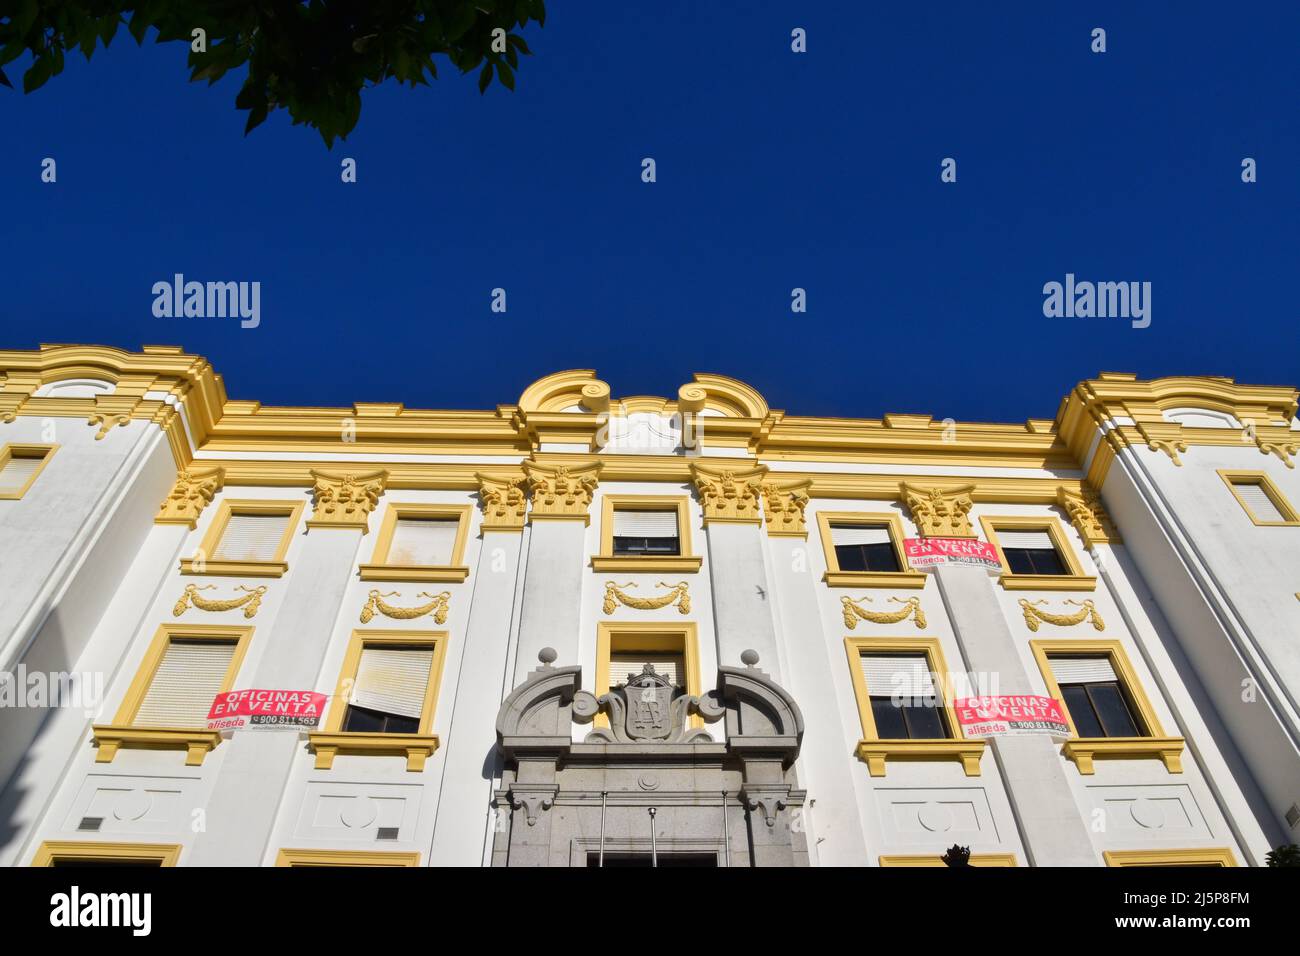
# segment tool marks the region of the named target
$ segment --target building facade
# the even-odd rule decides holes
[[[700,374],[670,397],[618,397],[589,370],[552,373],[492,411],[432,411],[364,401],[349,409],[273,408],[229,399],[209,362],[171,347],[50,346],[0,355],[0,864],[53,866],[87,860],[208,865],[937,865],[948,846],[969,846],[974,865],[1102,866],[1147,863],[1257,865],[1300,826],[1300,433],[1296,390],[1193,377],[1151,380],[1106,373],[1071,390],[1054,419],[995,426],[892,413],[881,420],[801,417],[770,408],[760,393],[733,378]],[[956,700],[981,695],[1054,697],[1063,703],[1071,734],[964,737]],[[207,730],[210,703],[236,690],[288,691],[272,707],[327,698],[318,726]],[[993,544],[1000,567],[911,567],[905,541],[938,537]]]

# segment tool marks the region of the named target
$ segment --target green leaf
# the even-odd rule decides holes
[[[493,66],[491,62],[487,62],[480,73],[478,81],[478,87],[481,94],[485,92],[492,80]]]
[[[505,63],[499,62],[496,65],[497,72],[501,83],[508,89],[513,91],[515,88],[515,82],[513,72]]]
[[[0,85],[13,89],[12,84],[5,74],[3,70],[4,69],[0,69]]]
[[[44,84],[51,75],[53,63],[53,57],[47,53],[38,57],[24,75],[23,84],[25,93],[30,93]]]

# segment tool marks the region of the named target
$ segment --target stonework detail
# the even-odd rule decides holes
[[[369,516],[376,506],[385,489],[388,473],[384,471],[360,474],[313,471],[315,505],[312,517],[307,524],[311,527],[349,527],[367,529]]]
[[[523,488],[524,479],[517,476],[506,476],[478,473],[480,505],[483,511],[482,530],[513,531],[521,530],[525,524],[528,500]]]
[[[761,486],[767,531],[770,535],[806,537],[805,509],[810,499],[808,492],[811,482],[806,480],[793,484],[783,484],[775,482],[764,482]]]
[[[1081,494],[1075,494],[1063,488],[1058,492],[1058,503],[1067,513],[1072,523],[1088,547],[1101,543],[1120,543],[1120,538],[1114,527],[1099,498],[1096,494],[1086,490]]]
[[[598,481],[601,464],[595,463],[576,468],[563,465],[554,465],[526,461],[525,466],[532,507],[531,518],[553,518],[589,520],[589,509]]]
[[[163,502],[154,522],[162,524],[183,524],[192,529],[196,527],[197,521],[205,507],[212,501],[215,495],[223,486],[225,473],[223,467],[209,468],[193,468],[178,472],[176,481],[171,491]]]
[[[605,615],[613,614],[619,605],[639,610],[650,610],[663,608],[675,604],[680,614],[685,615],[691,612],[691,604],[688,582],[682,581],[675,584],[660,582],[657,586],[671,589],[667,594],[646,598],[636,597],[625,593],[625,589],[635,587],[635,583],[619,584],[613,581],[606,581],[602,610]]]
[[[723,521],[745,523],[760,523],[759,497],[761,493],[761,479],[766,473],[766,468],[737,471],[730,469],[714,469],[698,463],[692,466],[693,480],[702,504],[705,524],[711,521]]]
[[[923,488],[904,483],[901,487],[902,496],[922,536],[931,537],[975,537],[968,515],[973,505],[971,493],[974,489],[973,485],[953,489]]]

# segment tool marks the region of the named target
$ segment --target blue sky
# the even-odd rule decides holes
[[[332,150],[281,111],[245,139],[234,74],[212,87],[188,83],[183,45],[137,47],[124,32],[90,63],[70,54],[66,71],[29,97],[2,89],[0,347],[30,348],[42,341],[181,345],[214,361],[232,397],[299,406],[399,400],[413,407],[494,407],[551,370],[593,366],[618,394],[672,394],[696,370],[747,380],[788,413],[875,417],[892,410],[991,422],[1050,416],[1071,385],[1102,370],[1223,375],[1265,384],[1300,384],[1296,283],[1300,230],[1299,3],[931,3],[567,4],[554,0],[545,29],[532,28],[514,94],[494,85],[485,96],[447,65],[431,88],[368,90],[357,130]],[[190,279],[261,282],[261,327],[243,330],[235,319],[154,318],[152,284],[180,272]],[[1126,319],[1044,318],[1042,286],[1070,272],[1082,279],[1152,283],[1151,327],[1135,330]],[[790,313],[791,288],[807,289],[808,313]],[[359,182],[340,183],[342,158],[356,158]],[[40,183],[40,161],[57,159],[58,183]],[[1107,29],[1107,53],[1090,53],[1090,30]],[[808,53],[790,52],[792,28],[807,29]],[[957,159],[957,183],[940,183],[942,158]],[[1241,160],[1257,159],[1259,182],[1241,183]],[[507,290],[508,313],[489,311],[494,287]],[[657,160],[657,183],[641,183],[642,158]]]

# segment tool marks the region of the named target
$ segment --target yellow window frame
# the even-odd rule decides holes
[[[1300,526],[1300,516],[1283,493],[1264,471],[1235,470],[1219,469],[1217,472],[1227,485],[1236,500],[1255,526],[1266,527],[1291,527]],[[1251,510],[1237,489],[1239,484],[1258,484],[1284,518],[1282,521],[1261,521]]]
[[[869,689],[862,671],[861,658],[864,653],[905,654],[924,654],[935,681],[950,733],[956,735],[962,732],[953,704],[953,690],[939,639],[932,637],[902,638],[865,638],[845,637],[844,643],[863,735],[856,748],[857,756],[867,765],[871,777],[885,776],[887,760],[960,760],[966,776],[980,776],[980,762],[987,743],[983,740],[955,736],[931,739],[883,739],[879,737],[872,712]]]
[[[0,492],[0,500],[18,500],[24,497],[48,464],[53,454],[61,446],[54,444],[6,443],[0,450],[0,468],[4,467],[13,458],[40,458],[41,462],[21,488],[16,491]]]
[[[147,728],[134,726],[133,722],[172,640],[233,642],[235,646],[225,677],[218,690],[219,694],[230,690],[238,674],[254,631],[252,626],[163,624],[157,629],[111,723],[92,727],[97,748],[96,763],[111,763],[123,746],[153,749],[185,749],[187,766],[198,766],[221,741],[220,733],[203,727]]]
[[[1231,850],[1227,848],[1204,848],[1202,849],[1172,849],[1104,851],[1103,857],[1107,867],[1237,867],[1238,865]]]
[[[905,532],[900,515],[892,512],[871,513],[865,512],[831,512],[819,511],[816,516],[827,569],[822,579],[829,587],[871,587],[924,588],[926,579],[925,573],[911,569],[904,548]],[[873,525],[887,526],[901,572],[842,571],[839,566],[833,540],[832,525],[868,526]]]
[[[116,843],[83,841],[44,841],[39,846],[31,862],[31,867],[52,867],[61,862],[102,861],[123,861],[158,860],[160,867],[173,867],[177,865],[182,848],[179,844]]]
[[[1092,591],[1096,589],[1097,577],[1085,574],[1060,518],[1054,515],[1036,516],[1008,516],[986,515],[979,518],[987,540],[994,546],[1004,569],[998,580],[1000,585],[1007,590]],[[1068,571],[1066,575],[1018,574],[1011,572],[997,534],[998,529],[1022,531],[1047,531],[1057,552]]]
[[[468,536],[472,506],[440,503],[408,503],[392,502],[386,508],[370,563],[360,565],[361,580],[462,583],[469,576],[469,568],[463,562]],[[387,563],[397,522],[401,518],[456,520],[458,525],[449,564],[437,566],[399,565]]]
[[[439,739],[432,731],[443,670],[448,635],[446,631],[374,630],[354,630],[349,641],[323,731],[309,733],[309,749],[316,754],[315,769],[330,770],[337,754],[406,756],[407,772],[422,772],[428,759],[439,747]],[[343,731],[342,727],[361,659],[362,650],[366,647],[433,647],[432,660],[417,733],[404,734]]]
[[[661,572],[691,573],[699,572],[703,558],[692,553],[689,496],[627,495],[604,495],[601,502],[600,553],[591,558],[591,568],[596,571]],[[676,510],[679,547],[679,555],[614,555],[614,511],[663,511]]]
[[[180,568],[182,574],[267,577],[281,577],[288,569],[285,557],[298,528],[305,505],[303,501],[275,500],[226,499],[221,502],[214,518],[195,553],[198,557],[182,558]],[[209,557],[214,554],[231,519],[234,515],[281,515],[289,518],[273,559],[266,561],[242,560],[213,560]]]
[[[1074,640],[1041,639],[1029,641],[1049,694],[1060,702],[1071,731],[1071,738],[1062,745],[1062,755],[1073,761],[1081,774],[1090,775],[1095,772],[1094,763],[1095,759],[1160,759],[1170,773],[1182,773],[1181,756],[1185,746],[1184,738],[1165,736],[1161,723],[1135,672],[1121,643],[1116,640]],[[1053,655],[1066,656],[1094,655],[1106,657],[1138,712],[1137,716],[1143,727],[1144,735],[1133,737],[1080,738],[1050,664]]]
[[[611,691],[611,653],[682,653],[686,695],[700,696],[702,692],[697,625],[692,622],[677,623],[641,622],[598,622],[595,674],[595,695],[599,697]],[[609,727],[607,716],[602,712],[595,717],[595,727]],[[697,714],[689,718],[691,727],[703,727],[703,721]]]
[[[420,852],[306,849],[283,848],[278,851],[275,866],[281,867],[419,867]]]

